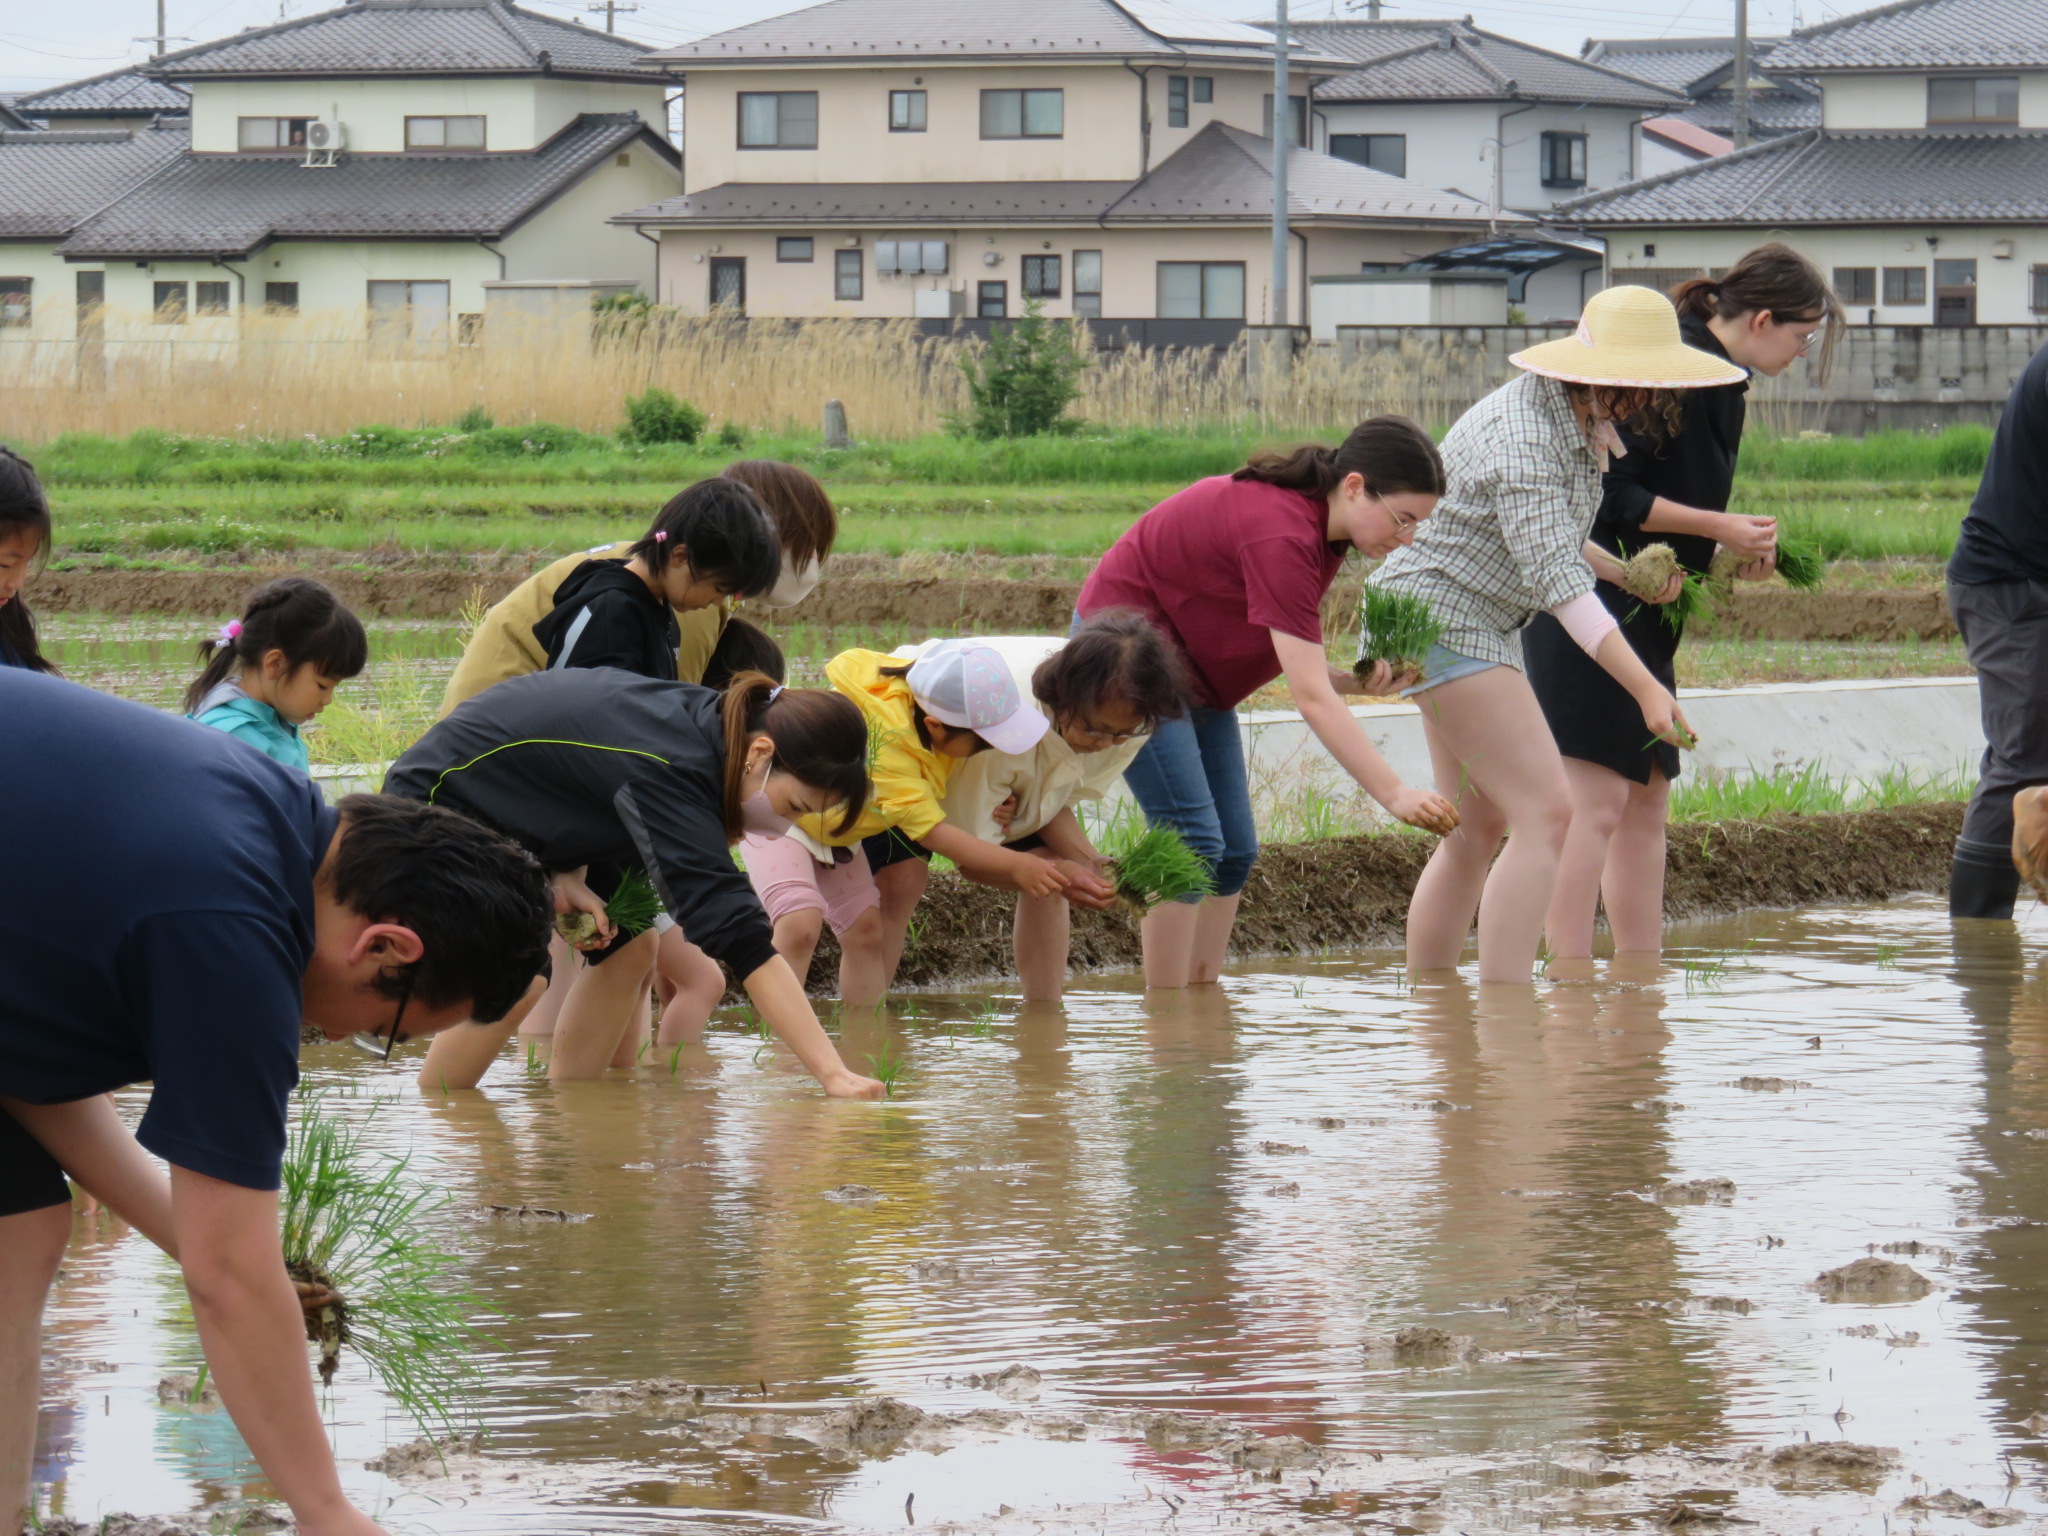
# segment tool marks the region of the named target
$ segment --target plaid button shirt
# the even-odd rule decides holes
[[[1603,496],[1599,455],[1586,441],[1562,382],[1526,372],[1480,400],[1457,421],[1441,444],[1449,488],[1432,516],[1422,524],[1411,547],[1397,550],[1368,578],[1371,584],[1423,597],[1444,629],[1442,645],[1463,655],[1521,668],[1522,654],[1518,632],[1538,613],[1593,591],[1595,580],[1581,549]]]

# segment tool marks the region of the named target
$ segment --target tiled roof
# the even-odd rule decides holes
[[[661,225],[816,224],[905,227],[923,224],[1096,222],[1112,225],[1193,222],[1233,224],[1266,220],[1272,210],[1271,141],[1212,122],[1146,177],[1130,182],[727,184],[616,216],[613,223]],[[1404,225],[1485,224],[1495,217],[1486,205],[1296,147],[1289,154],[1290,209],[1297,219],[1384,222]],[[1519,215],[1501,214],[1501,223],[1529,223]]]
[[[510,231],[609,156],[638,138],[671,157],[674,152],[634,114],[586,114],[531,153],[448,156],[415,154],[345,155],[334,168],[308,169],[288,158],[186,155],[79,227],[58,251],[72,257],[155,258],[244,256],[273,240],[379,238],[492,239]]]
[[[1769,136],[1815,128],[1821,126],[1821,104],[1817,94],[1788,90],[1751,91],[1749,112],[1753,136]],[[1699,99],[1678,115],[1712,132],[1726,134],[1733,130],[1733,101],[1729,91],[1717,91]]]
[[[1735,147],[1726,136],[1711,132],[1682,116],[1670,116],[1644,120],[1642,124],[1642,133],[1657,137],[1703,158],[1727,153]]]
[[[150,73],[168,79],[377,75],[521,74],[644,75],[638,67],[649,46],[534,12],[500,0],[356,0],[338,7],[165,55],[144,66]]]
[[[1899,0],[1895,3],[1794,32],[1772,58],[1773,68],[1801,73],[1828,70],[1943,68],[2048,68],[2048,0]]]
[[[83,221],[139,185],[186,150],[190,140],[183,124],[173,127],[126,130],[56,130],[0,133],[0,238],[62,239]]]
[[[1021,8],[1012,0],[827,0],[820,4],[748,24],[650,54],[649,63],[696,67],[784,62],[947,58],[1190,58],[1260,62],[1271,58],[1268,34],[1248,25],[1205,18],[1171,0],[1040,0]],[[1310,52],[1301,62],[1312,68],[1320,56]]]
[[[59,120],[66,114],[109,116],[132,114],[139,117],[190,113],[190,94],[181,88],[149,77],[134,68],[126,68],[14,97],[13,106],[24,115]]]
[[[1812,130],[1780,137],[1735,153],[1558,205],[1553,214],[1561,220],[1592,226],[1742,225],[1755,226],[2048,222],[2048,134],[2023,132],[1997,134],[1853,133]]]
[[[1478,29],[1463,20],[1303,22],[1294,29],[1319,49],[1361,61],[1363,66],[1317,88],[1320,102],[1484,100],[1551,101],[1657,110],[1667,109],[1682,99],[1675,93],[1614,70]]]
[[[1689,93],[1696,81],[1732,65],[1734,46],[1733,37],[1686,37],[1647,39],[1590,39],[1582,50],[1582,59],[1664,88]],[[1752,63],[1767,57],[1780,38],[1752,36],[1751,47]]]
[[[13,131],[34,131],[37,126],[34,121],[17,113],[8,100],[0,99],[0,130]]]

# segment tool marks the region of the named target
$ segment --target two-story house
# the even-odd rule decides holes
[[[1812,79],[1821,91],[1821,125],[1567,205],[1559,214],[1608,238],[1612,280],[1657,286],[1724,266],[1762,239],[1784,238],[1831,271],[1836,291],[1855,322],[1884,325],[2023,325],[2048,315],[2048,0],[1901,0],[1794,33],[1770,54],[1771,73]]]
[[[491,286],[568,281],[652,288],[655,248],[607,217],[680,187],[679,156],[665,135],[665,85],[637,66],[646,46],[496,0],[357,0],[342,6],[159,57],[146,72],[190,94],[190,121],[131,130],[0,133],[0,343],[102,336],[108,340],[229,339],[250,312],[327,314],[413,340],[473,334]]]
[[[1648,178],[1734,149],[1734,38],[1697,36],[1676,38],[1588,40],[1581,53],[1584,59],[1686,95],[1690,105],[1670,115],[1645,121],[1640,174]],[[1816,127],[1820,122],[1820,92],[1814,83],[1775,71],[1767,61],[1783,37],[1751,37],[1748,121],[1751,142]]]
[[[1257,28],[1185,15],[1160,0],[1051,0],[1020,10],[1008,0],[951,0],[913,11],[896,0],[833,0],[652,54],[648,63],[686,76],[684,194],[618,217],[660,239],[660,296],[686,312],[722,306],[760,316],[1005,318],[1035,299],[1052,315],[1153,323],[1147,335],[1213,338],[1269,315],[1272,85],[1271,37]],[[1290,318],[1302,324],[1311,278],[1395,267],[1488,229],[1493,212],[1482,200],[1300,148],[1288,155],[1293,267]],[[1289,94],[1297,133],[1306,126],[1310,85],[1344,70],[1344,63],[1303,45]]]

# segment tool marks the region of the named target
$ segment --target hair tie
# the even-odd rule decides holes
[[[658,544],[667,542],[669,535],[667,531],[656,531],[653,536],[653,540]]]
[[[771,689],[767,697],[767,703],[772,704],[776,699],[784,690],[784,685],[775,685]]]
[[[243,633],[243,626],[239,620],[232,620],[221,627],[213,647],[218,650],[229,647]]]

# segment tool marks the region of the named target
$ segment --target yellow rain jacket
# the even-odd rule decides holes
[[[829,685],[858,704],[869,728],[871,791],[865,811],[849,831],[833,836],[825,829],[837,823],[837,814],[801,817],[795,824],[809,839],[825,846],[848,846],[893,827],[912,840],[923,839],[946,819],[942,800],[956,760],[930,752],[921,743],[915,724],[917,706],[906,678],[881,676],[881,668],[904,666],[903,658],[856,648],[839,654],[825,666]]]
[[[630,554],[632,540],[596,547],[562,558],[523,581],[487,612],[448,681],[438,716],[444,718],[460,704],[498,682],[547,668],[547,652],[534,638],[533,625],[554,609],[556,591],[576,568],[593,559],[624,559]],[[680,634],[677,675],[680,681],[700,682],[728,616],[723,605],[715,606],[677,615]]]

